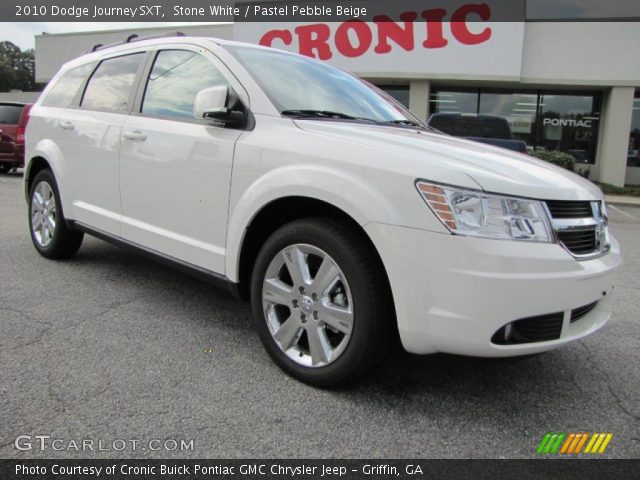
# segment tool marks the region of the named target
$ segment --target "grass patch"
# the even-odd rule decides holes
[[[629,196],[640,197],[640,186],[630,186],[620,187],[606,183],[594,182],[600,187],[605,194],[614,195]]]

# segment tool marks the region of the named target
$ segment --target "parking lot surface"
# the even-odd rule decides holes
[[[238,301],[220,289],[88,236],[75,259],[55,263],[38,256],[29,239],[21,175],[0,175],[0,458],[66,457],[97,458],[179,457],[210,458],[260,457],[533,458],[538,444],[546,432],[612,432],[614,436],[604,457],[639,458],[640,450],[640,207],[610,207],[611,230],[621,243],[626,262],[616,285],[613,318],[599,333],[559,350],[520,360],[483,360],[444,355],[414,356],[397,350],[383,367],[356,385],[338,390],[315,390],[288,377],[271,362],[254,332],[249,305]],[[54,449],[17,451],[13,442],[18,435],[46,435],[63,440]],[[190,450],[151,450],[149,440],[194,440]],[[112,451],[78,450],[73,446],[89,438]],[[128,442],[125,451],[113,450],[117,438]],[[135,451],[130,440],[140,440]]]

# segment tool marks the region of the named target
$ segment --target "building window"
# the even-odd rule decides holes
[[[595,160],[600,111],[600,95],[555,94],[541,93],[539,102],[540,113],[538,123],[537,147],[541,147],[547,150],[558,150],[566,152],[575,157],[578,163],[594,164]]]
[[[399,86],[379,85],[375,85],[380,89],[395,99],[407,108],[409,108],[409,86]]]
[[[640,90],[636,90],[632,113],[632,119],[630,131],[629,145],[628,149],[627,164],[630,167],[640,167]]]
[[[511,128],[512,133],[515,138],[525,141],[531,151],[536,145],[535,133],[536,134],[535,124],[538,105],[538,92],[523,92],[519,93],[503,92],[485,92],[484,90],[480,96],[478,113],[490,115],[494,115],[506,118]]]
[[[466,113],[492,115],[506,118],[510,125],[514,138],[525,141],[530,152],[537,150],[559,150],[570,154],[575,157],[578,163],[591,164],[595,162],[601,98],[601,93],[559,92],[540,90],[519,91],[492,89],[457,89],[437,88],[431,93],[430,108],[431,113]]]
[[[478,113],[479,97],[479,89],[473,90],[440,90],[434,91],[431,95],[431,99],[430,112],[435,113]]]

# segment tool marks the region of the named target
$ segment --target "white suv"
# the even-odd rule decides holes
[[[136,40],[98,49],[64,65],[34,106],[28,126],[26,182],[31,237],[37,250],[47,258],[66,258],[76,253],[85,233],[132,247],[225,286],[242,298],[250,298],[260,339],[275,362],[292,376],[314,385],[331,385],[353,379],[381,358],[398,333],[406,351],[423,354],[438,352],[479,356],[516,356],[549,350],[597,331],[608,319],[610,294],[621,259],[617,242],[609,235],[602,193],[593,184],[569,172],[533,158],[491,146],[453,138],[434,131],[381,91],[344,71],[304,57],[271,49],[214,39],[177,37]]]

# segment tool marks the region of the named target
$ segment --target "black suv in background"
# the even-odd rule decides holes
[[[507,120],[503,117],[488,115],[453,113],[436,113],[431,116],[428,121],[428,125],[440,131],[456,137],[460,137],[508,149],[522,153],[528,153],[525,141],[514,138],[511,129]]]

